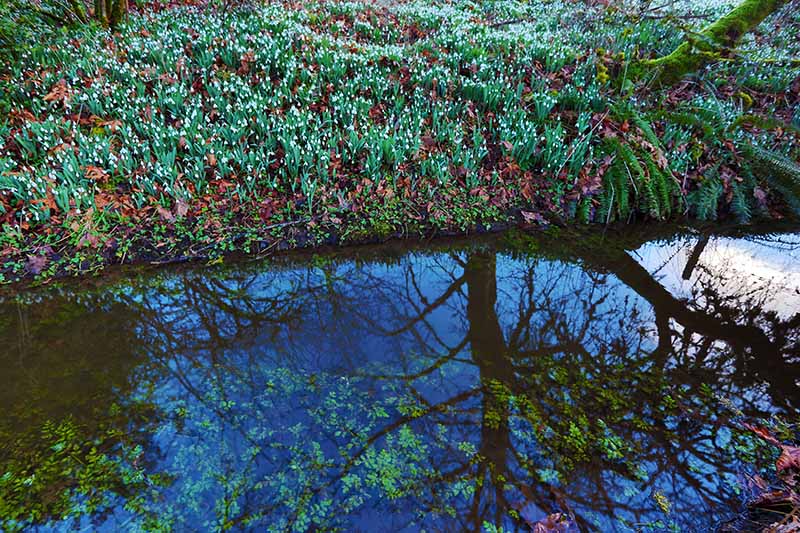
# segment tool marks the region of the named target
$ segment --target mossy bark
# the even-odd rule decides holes
[[[127,13],[128,9],[128,0],[113,0],[110,2],[112,5],[109,15],[109,26],[113,31],[117,27]]]
[[[643,73],[654,69],[658,71],[658,81],[664,84],[672,84],[684,76],[698,70],[707,63],[719,57],[720,50],[733,47],[740,39],[783,5],[788,0],[744,0],[739,6],[701,31],[699,38],[692,38],[683,43],[669,55],[653,60],[640,62],[638,70]]]
[[[70,6],[75,16],[80,22],[84,23],[89,20],[86,13],[86,9],[83,3],[83,0],[70,0]]]
[[[106,5],[104,0],[94,0],[94,18],[98,21],[104,26],[108,24],[108,15],[106,9]]]

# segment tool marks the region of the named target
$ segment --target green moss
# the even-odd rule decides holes
[[[690,38],[668,55],[657,59],[641,62],[636,70],[640,74],[654,70],[658,70],[658,80],[664,84],[672,84],[687,74],[694,72],[709,62],[721,58],[720,51],[733,46],[740,40],[742,36],[760,24],[764,19],[783,5],[786,0],[745,0],[736,8],[707,27],[695,38]]]
[[[732,46],[737,43],[742,36],[759,24],[768,16],[782,6],[786,0],[745,0],[742,4],[705,29],[701,34],[724,46]]]

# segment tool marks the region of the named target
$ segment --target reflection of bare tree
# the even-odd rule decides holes
[[[732,365],[731,378],[745,387],[763,383],[770,387],[773,403],[791,413],[797,408],[797,397],[794,390],[800,378],[800,312],[793,317],[783,319],[775,313],[763,309],[764,302],[751,297],[751,293],[723,296],[713,284],[724,276],[724,272],[707,272],[699,278],[701,297],[690,301],[679,300],[654,279],[652,275],[623,250],[612,252],[606,250],[601,254],[588,254],[588,263],[603,271],[611,273],[645,300],[652,307],[659,330],[659,339],[665,352],[674,341],[684,344],[683,352],[691,350],[699,366],[703,367],[703,360],[711,356],[712,348],[720,349],[719,341],[726,346],[717,364]],[[697,264],[699,254],[696,248],[688,260]],[[750,290],[762,297],[769,292]],[[678,326],[680,331],[673,330],[673,325]]]
[[[661,491],[667,478],[676,499],[691,488],[683,503],[687,510],[701,501],[710,506],[735,503],[737,497],[702,478],[709,470],[721,474],[729,468],[724,449],[715,449],[708,432],[689,430],[698,423],[686,415],[680,428],[672,428],[655,406],[676,375],[698,384],[719,375],[735,379],[733,383],[714,383],[730,394],[770,384],[773,404],[783,405],[791,395],[792,376],[773,376],[747,370],[755,355],[787,364],[782,341],[757,325],[763,314],[748,308],[743,320],[712,295],[705,295],[705,310],[676,299],[625,252],[596,254],[581,258],[600,272],[609,272],[649,305],[652,320],[641,305],[613,306],[607,302],[609,277],[590,274],[568,293],[562,287],[572,268],[563,264],[534,262],[515,271],[502,284],[503,302],[499,303],[495,252],[478,251],[439,260],[437,281],[448,281],[431,297],[415,264],[406,264],[402,276],[390,283],[380,275],[328,270],[322,283],[305,278],[288,291],[265,294],[253,289],[253,278],[210,286],[185,280],[179,307],[189,313],[164,328],[157,319],[164,316],[161,304],[151,314],[160,336],[173,335],[161,349],[182,359],[186,353],[206,353],[214,372],[242,372],[238,361],[224,369],[224,351],[267,342],[291,358],[311,346],[324,346],[344,355],[352,334],[400,340],[431,364],[405,372],[360,373],[376,380],[401,380],[425,408],[421,416],[395,418],[371,435],[325,486],[331,487],[347,473],[366,450],[407,423],[432,428],[441,423],[479,429],[477,463],[453,461],[459,454],[453,449],[434,470],[440,472],[440,481],[474,480],[473,496],[456,515],[462,529],[480,530],[485,520],[502,526],[508,511],[524,501],[547,513],[560,509],[574,512],[584,530],[593,528],[584,511],[612,516],[625,510],[633,521],[653,520],[653,508],[619,501],[622,484],[635,481],[630,467],[613,460],[598,460],[602,450],[567,442],[572,426],[598,441],[606,430],[597,422],[601,419],[611,433],[635,445],[635,461],[649,466],[649,481],[639,483],[639,492]],[[448,386],[456,392],[442,400],[430,403],[415,383],[453,362],[475,365],[479,376],[476,390]],[[537,478],[541,463],[530,458],[531,442],[518,440],[511,428],[516,419],[548,428],[550,435],[537,435],[536,452],[545,457],[574,462],[563,474],[581,481],[563,489]],[[281,338],[280,332],[308,332],[308,328],[351,332],[330,345],[330,339]],[[465,326],[465,334],[448,335],[434,315],[445,310],[456,315]],[[634,427],[625,417],[632,412],[630,403],[635,401],[646,430]],[[429,497],[418,496],[418,504],[436,508],[439,497],[433,483]],[[175,332],[175,323],[186,323],[187,330]],[[688,457],[705,466],[700,473]],[[787,334],[793,332],[792,323],[782,325]],[[175,342],[190,339],[191,347]],[[344,366],[359,367],[358,359]],[[734,363],[736,370],[720,372]],[[480,397],[480,406],[469,400]]]
[[[395,265],[330,263],[258,273],[243,269],[212,280],[184,273],[157,285],[115,295],[148,358],[133,374],[139,387],[203,407],[204,416],[218,421],[217,437],[256,450],[247,464],[226,464],[233,473],[249,472],[235,488],[220,480],[226,502],[224,522],[241,528],[248,520],[277,513],[282,501],[262,487],[266,478],[282,475],[300,452],[282,429],[317,411],[331,419],[331,426],[317,425],[315,435],[328,462],[320,475],[298,488],[306,502],[344,497],[343,482],[362,469],[364,460],[407,427],[438,446],[424,458],[425,475],[407,481],[398,520],[408,526],[418,514],[429,515],[439,529],[479,531],[486,522],[507,528],[525,529],[525,519],[561,510],[573,513],[582,530],[608,530],[616,517],[641,524],[661,517],[650,496],[658,491],[669,495],[677,518],[692,526],[698,507],[710,512],[736,504],[737,495],[714,480],[734,472],[728,447],[716,437],[725,420],[694,399],[702,383],[720,395],[742,399],[746,414],[757,417],[773,407],[794,410],[800,316],[786,319],[762,310],[753,299],[721,297],[711,284],[703,287],[703,298],[681,301],[621,248],[567,249],[564,256],[585,266],[527,256],[516,261],[487,247],[406,259]],[[325,391],[316,378],[329,373],[353,379],[363,404],[351,403],[352,417],[339,419],[314,403]],[[309,389],[286,403],[261,403],[270,382],[263,370],[280,367]],[[369,426],[358,419],[390,389],[413,405],[413,409],[393,412]],[[279,430],[268,447],[260,435],[266,428]],[[299,506],[287,516],[289,526],[302,520]],[[452,486],[471,487],[457,498],[449,495]],[[455,507],[451,517],[435,518],[446,505]],[[465,441],[474,445],[474,454],[466,454],[460,447]],[[679,397],[681,387],[693,389],[684,402]],[[314,468],[317,460],[309,457],[302,468]],[[693,258],[695,272],[703,264]],[[395,505],[379,497],[380,505]]]
[[[507,342],[496,313],[497,287],[494,256],[473,252],[465,262],[463,275],[450,275],[454,282],[423,307],[418,315],[398,320],[407,326],[390,332],[405,331],[411,323],[430,326],[425,317],[467,284],[468,294],[466,312],[472,360],[480,370],[484,417],[491,415],[491,423],[482,422],[481,456],[486,459],[476,477],[476,497],[469,515],[477,528],[488,515],[479,513],[480,499],[490,485],[495,487],[494,510],[511,506],[503,495],[509,479],[527,500],[546,510],[587,508],[612,514],[621,507],[611,495],[619,492],[608,488],[602,472],[581,471],[584,480],[596,489],[591,500],[573,492],[567,499],[545,483],[536,484],[538,495],[528,483],[537,476],[530,470],[520,475],[510,434],[508,398],[493,394],[493,384],[504,384],[517,398],[528,396],[537,412],[547,412],[553,418],[585,413],[614,417],[602,400],[581,397],[576,409],[558,411],[559,401],[540,391],[558,390],[558,383],[547,383],[547,366],[540,363],[552,357],[568,368],[587,369],[603,377],[605,387],[626,387],[645,396],[624,398],[629,401],[658,402],[661,389],[669,385],[676,376],[695,384],[714,384],[717,391],[735,395],[769,385],[773,404],[790,407],[797,373],[778,375],[768,369],[778,361],[777,373],[795,368],[792,362],[797,346],[786,340],[798,334],[795,319],[776,323],[777,318],[752,306],[736,307],[713,296],[711,289],[706,287],[705,310],[676,299],[623,250],[615,254],[601,253],[582,257],[600,271],[610,272],[650,305],[656,327],[656,347],[647,349],[646,327],[637,321],[638,308],[600,313],[604,297],[593,300],[582,294],[579,299],[586,302],[583,312],[562,314],[566,301],[552,301],[553,284],[538,294],[519,290],[518,322],[510,327]],[[697,423],[687,416],[682,422],[684,434],[674,434],[660,413],[652,411],[649,431],[643,434],[623,425],[612,428],[631,442],[646,442],[650,452],[639,455],[638,460],[652,464],[657,474],[671,476],[674,493],[680,496],[682,488],[691,487],[694,500],[687,498],[687,510],[694,504],[735,503],[736,496],[708,483],[686,458],[693,457],[721,475],[725,470],[725,449],[714,449],[708,433],[688,429]],[[634,364],[615,375],[613,367],[621,362],[605,361],[613,353]],[[599,322],[603,328],[617,326],[604,336],[596,329]],[[439,346],[438,351],[454,354],[451,347]],[[761,319],[770,322],[771,328],[759,327]],[[529,275],[526,280],[530,289],[536,276]],[[415,299],[416,284],[407,296]],[[650,383],[631,383],[645,377]],[[585,320],[583,324],[576,323],[575,317]],[[484,476],[495,483],[484,483]],[[616,465],[604,465],[613,471]]]

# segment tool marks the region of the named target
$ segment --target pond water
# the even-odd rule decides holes
[[[551,512],[574,516],[577,531],[712,531],[739,511],[747,495],[746,474],[770,463],[770,450],[739,429],[742,420],[795,415],[800,401],[800,233],[759,233],[738,236],[677,234],[654,240],[631,238],[622,241],[551,234],[534,238],[515,235],[410,249],[381,247],[217,268],[162,270],[128,279],[25,293],[0,305],[0,524],[4,529],[99,530],[452,531],[526,531]]]

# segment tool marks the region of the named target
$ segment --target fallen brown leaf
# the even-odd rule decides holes
[[[174,209],[175,216],[178,218],[183,218],[188,213],[189,209],[189,205],[185,201],[181,200],[177,200]]]
[[[175,218],[171,211],[161,206],[157,206],[156,209],[157,213],[160,215],[161,219],[167,222],[174,222]]]
[[[36,275],[40,274],[45,268],[49,262],[48,256],[43,254],[44,255],[27,255],[26,268],[31,274]]]
[[[554,513],[533,524],[532,533],[567,533],[573,529],[573,522],[565,515],[561,513]]]

